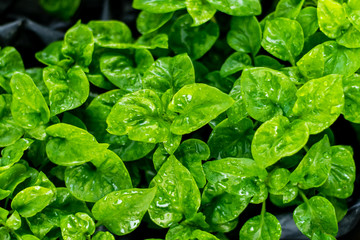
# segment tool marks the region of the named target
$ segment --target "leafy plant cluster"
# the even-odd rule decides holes
[[[352,195],[355,177],[355,167],[352,147],[337,145],[330,127],[341,114],[350,122],[360,123],[360,76],[356,73],[360,67],[360,1],[356,0],[279,0],[275,10],[258,22],[263,8],[258,0],[134,0],[133,7],[140,10],[136,24],[141,36],[135,40],[129,28],[120,21],[91,21],[86,24],[79,22],[66,32],[64,40],[52,43],[34,56],[46,67],[25,69],[20,54],[12,47],[3,47],[0,52],[0,144],[2,148],[0,162],[0,225],[1,239],[78,239],[111,240],[116,235],[127,235],[141,225],[149,228],[169,228],[164,239],[225,239],[234,232],[242,213],[250,205],[263,204],[257,215],[248,219],[236,235],[241,239],[281,239],[281,225],[275,216],[266,209],[269,204],[283,208],[293,206],[293,218],[300,231],[310,239],[335,239],[339,222],[347,212],[346,199]]]

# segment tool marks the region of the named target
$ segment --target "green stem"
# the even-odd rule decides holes
[[[310,151],[309,150],[309,147],[305,145],[304,147],[303,147],[306,152]]]
[[[305,203],[308,204],[308,199],[303,191],[299,189],[299,193]]]
[[[266,211],[266,200],[262,203],[261,216],[264,216]]]

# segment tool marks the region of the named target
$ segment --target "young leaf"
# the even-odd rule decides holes
[[[93,220],[88,214],[80,212],[77,213],[73,215],[68,215],[61,219],[60,223],[61,233],[64,240],[77,240],[89,238],[95,231],[95,224]]]
[[[215,14],[216,13],[216,9],[206,0],[185,0],[186,7],[189,14],[193,19],[194,23],[193,22],[193,26],[198,26],[205,23],[211,19]]]
[[[359,102],[360,96],[360,75],[356,74],[353,75],[349,77],[343,78],[343,85],[345,101],[343,112],[342,112],[345,118],[349,121],[356,123],[360,123],[360,100]]]
[[[148,142],[149,143],[154,143],[166,141],[168,136],[170,123],[164,120],[162,116],[164,112],[164,109],[161,101],[157,94],[151,90],[146,89],[131,93],[124,96],[115,104],[106,120],[108,125],[107,131],[112,134],[117,135],[121,135],[128,134],[129,139],[136,141]]]
[[[92,212],[95,218],[96,219],[101,222],[113,233],[117,235],[124,235],[129,233],[135,230],[139,226],[142,219],[144,215],[148,209],[152,200],[157,192],[157,188],[144,189],[140,189],[134,188],[130,189],[112,192],[107,195],[95,203],[94,207],[92,208]]]
[[[279,240],[281,235],[281,227],[280,223],[277,218],[273,215],[267,212],[264,213],[264,214],[256,216],[248,220],[243,226],[240,231],[240,239],[248,240],[252,239],[263,240]]]
[[[238,72],[244,69],[252,66],[252,62],[250,56],[241,52],[236,52],[234,53],[228,57],[221,67],[220,72],[221,77],[226,77],[233,74]]]
[[[303,31],[301,25],[297,21],[284,18],[277,18],[270,20],[266,21],[263,37],[261,44],[267,52],[280,59],[285,61],[289,61],[295,67],[295,61],[296,57],[300,54],[303,48],[304,44],[304,36]]]
[[[260,0],[248,0],[244,1],[230,0],[208,0],[209,3],[218,10],[227,14],[237,16],[245,16],[260,15],[261,13],[261,5],[259,1]]]
[[[312,35],[317,31],[319,27],[317,15],[317,8],[313,7],[307,7],[302,9],[296,19],[300,24],[303,30],[304,36],[305,39]]]
[[[175,117],[171,125],[171,132],[178,135],[190,133],[202,127],[209,122],[217,117],[221,113],[225,111],[233,104],[234,100],[226,94],[215,88],[204,84],[196,83],[187,85],[180,89],[174,96],[168,107],[170,111],[176,112],[180,114]]]
[[[157,174],[150,183],[150,187],[155,186],[157,187],[157,191],[153,200],[150,205],[149,214],[153,222],[162,227],[166,228],[179,222],[184,216],[187,218],[191,217],[196,213],[200,206],[200,193],[195,181],[191,174],[174,156],[170,156],[160,169]]]
[[[288,77],[280,72],[266,68],[252,68],[248,69],[245,69],[241,77],[241,90],[246,109],[250,116],[259,121],[264,122],[278,115],[291,115],[291,109],[296,100],[295,94],[297,90],[296,86],[292,83]]]
[[[45,100],[40,91],[36,86],[31,78],[27,74],[21,73],[15,73],[11,79],[10,84],[13,93],[11,107],[11,112],[14,119],[18,124],[24,128],[28,129],[32,129],[37,127],[40,125],[48,123],[50,116],[50,112]]]
[[[276,7],[275,13],[275,17],[283,17],[293,19],[295,19],[299,14],[305,1],[306,0],[280,0]]]
[[[255,133],[252,143],[251,147],[251,151],[254,159],[260,166],[267,167],[272,165],[282,158],[286,156],[290,156],[296,153],[304,147],[309,137],[309,129],[306,123],[301,120],[297,120],[290,122],[288,118],[281,116],[277,116],[266,122],[259,127]]]
[[[8,169],[20,160],[24,153],[34,141],[30,139],[24,138],[22,138],[18,140],[13,144],[4,148],[1,150],[0,167],[0,171]]]

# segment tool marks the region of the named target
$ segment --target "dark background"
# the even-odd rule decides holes
[[[43,49],[51,42],[62,39],[66,30],[76,23],[80,19],[84,24],[91,20],[106,20],[115,19],[125,22],[133,31],[134,38],[140,34],[136,31],[135,22],[136,18],[139,11],[132,9],[131,4],[133,0],[82,0],[79,8],[75,14],[71,19],[65,21],[51,15],[43,10],[39,5],[37,0],[0,0],[0,47],[14,46],[20,53],[23,58],[24,62],[26,68],[35,67],[44,67],[34,57],[35,53]],[[360,231],[358,222],[360,217],[360,203],[359,176],[355,184],[355,190],[353,196],[348,200],[349,210],[347,215],[339,224],[339,235],[338,239],[345,240],[356,240],[360,239]],[[359,143],[357,133],[360,133],[360,125],[352,125],[341,117],[340,117],[331,128],[333,130],[337,144],[351,145],[354,150],[354,156],[357,166],[359,166]],[[307,239],[297,229],[292,219],[292,213],[290,209],[283,210],[275,208],[271,212],[276,213],[282,225],[283,230],[282,239],[290,240],[293,239]],[[139,228],[132,233],[119,239],[165,238],[166,230],[162,229],[149,229],[146,222],[143,221]],[[238,239],[238,230],[240,230],[241,224],[248,219],[246,215],[257,211],[257,207],[251,207],[240,216],[240,223],[235,232],[237,237],[229,235],[229,239]],[[259,18],[259,20],[273,10],[277,1],[263,0],[263,13]]]

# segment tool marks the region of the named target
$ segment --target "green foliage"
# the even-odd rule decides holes
[[[47,240],[113,240],[119,236],[152,239],[153,231],[167,240],[195,240],[238,239],[277,240],[283,237],[280,223],[273,211],[273,205],[287,210],[292,208],[295,224],[306,237],[317,240],[335,239],[339,221],[346,216],[348,198],[352,197],[356,175],[355,158],[359,150],[342,144],[337,131],[332,131],[335,121],[338,129],[350,122],[356,128],[360,121],[360,40],[360,4],[354,0],[287,0],[271,1],[273,13],[264,8],[266,0],[133,0],[132,6],[140,11],[132,29],[122,22],[93,20],[85,24],[79,21],[66,32],[63,39],[50,44],[34,56],[45,67],[25,69],[20,53],[10,45],[0,49],[0,152],[0,239]],[[67,20],[75,13],[80,1],[40,0],[41,6],[52,14]]]

